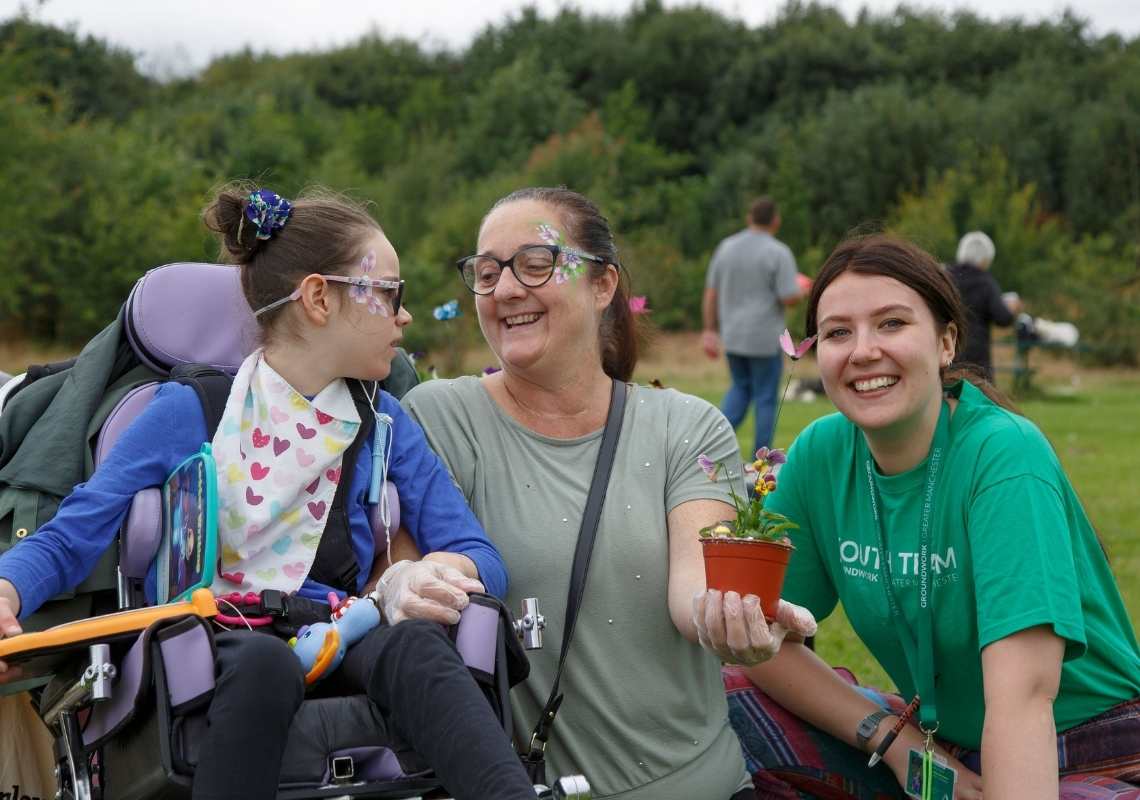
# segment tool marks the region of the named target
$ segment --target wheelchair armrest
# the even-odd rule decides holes
[[[32,677],[52,673],[58,664],[94,644],[131,640],[156,621],[193,615],[205,618],[216,616],[217,610],[213,595],[207,588],[194,591],[190,600],[158,606],[122,611],[62,624],[39,632],[25,633],[0,640],[0,660],[21,666],[25,677]]]
[[[142,490],[135,495],[122,529],[120,548],[120,569],[124,577],[136,579],[144,579],[150,566],[156,556],[160,544],[162,528],[162,502],[161,489],[153,487]]]
[[[380,513],[380,502],[369,508],[369,519],[376,547],[378,552],[386,550],[388,542],[387,538],[389,534],[394,538],[400,524],[400,508],[398,491],[392,482],[386,480],[384,489],[387,495],[390,512],[390,525],[386,532]]]

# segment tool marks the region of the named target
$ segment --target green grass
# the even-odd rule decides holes
[[[1140,536],[1135,532],[1140,521],[1140,494],[1137,490],[1137,476],[1140,463],[1136,442],[1140,442],[1140,417],[1136,399],[1140,391],[1140,372],[1103,372],[1086,375],[1076,390],[1070,382],[1051,386],[1045,383],[1037,398],[1018,403],[1021,411],[1041,428],[1053,444],[1107,550],[1133,625],[1140,616]],[[894,685],[854,634],[841,607],[821,624],[816,649],[828,663],[850,667],[864,684],[888,688]],[[685,359],[673,358],[658,365],[653,377],[659,377],[666,385],[701,396],[717,405],[727,387],[727,374],[723,367],[715,374],[706,367],[681,371]],[[778,445],[786,447],[809,422],[835,410],[825,398],[811,403],[787,402],[783,408],[775,438]],[[751,447],[753,433],[751,415],[737,432],[743,453]],[[636,377],[646,381],[651,374],[643,368]]]

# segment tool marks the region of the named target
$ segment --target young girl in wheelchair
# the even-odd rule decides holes
[[[506,594],[505,566],[417,426],[375,382],[386,378],[410,314],[403,306],[398,256],[381,229],[362,209],[336,196],[314,196],[291,203],[270,191],[222,190],[205,211],[205,219],[241,272],[242,290],[259,323],[263,345],[242,362],[212,438],[196,390],[180,383],[165,383],[87,483],[77,486],[52,521],[0,558],[0,634],[20,634],[19,622],[47,600],[81,582],[116,536],[136,492],[162,483],[175,467],[209,441],[217,462],[220,568],[212,588],[216,594],[274,589],[322,600],[335,588],[342,595],[363,593],[374,582],[384,622],[353,647],[321,691],[369,696],[395,732],[424,758],[456,798],[534,798],[534,790],[507,738],[441,624],[456,623],[470,591]],[[193,798],[275,798],[289,725],[305,694],[303,667],[283,639],[239,628],[217,635],[216,683],[193,785]],[[402,520],[425,557],[388,566],[376,549],[366,507],[375,471],[384,465],[399,494]],[[349,542],[356,562],[347,573],[318,556],[320,540],[336,527]],[[364,436],[350,473],[345,457],[361,429],[361,396],[385,440]],[[336,504],[338,482],[350,481],[342,511]],[[153,568],[147,594],[153,599]]]

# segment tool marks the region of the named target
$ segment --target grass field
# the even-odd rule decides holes
[[[1140,372],[1083,369],[1060,357],[1038,363],[1038,397],[1018,402],[1023,412],[1041,427],[1057,451],[1107,549],[1133,623],[1140,619],[1140,492],[1140,413]],[[696,333],[661,336],[649,347],[634,377],[643,384],[655,379],[718,404],[728,384],[725,362],[707,360],[700,351]],[[891,683],[850,629],[841,608],[821,625],[818,652],[831,663],[848,666],[866,683],[888,688]],[[810,403],[786,403],[776,434],[776,444],[786,447],[808,422],[834,410],[826,398]],[[27,364],[67,357],[68,351],[32,350],[10,342],[0,342],[0,370],[18,374]],[[476,373],[495,360],[484,349],[475,349],[464,357],[465,371]],[[750,447],[752,432],[750,417],[738,432],[743,452]],[[798,377],[813,376],[813,363],[804,361],[796,367]],[[996,364],[1009,363],[1010,354],[999,346],[994,353]]]

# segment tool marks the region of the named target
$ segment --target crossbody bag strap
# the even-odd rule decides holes
[[[627,384],[614,379],[609,409],[592,481],[588,493],[571,570],[561,652],[550,695],[542,711],[531,738],[527,761],[541,761],[555,716],[563,698],[559,691],[560,679],[574,631],[601,514],[612,470],[623,419],[628,390]]]

